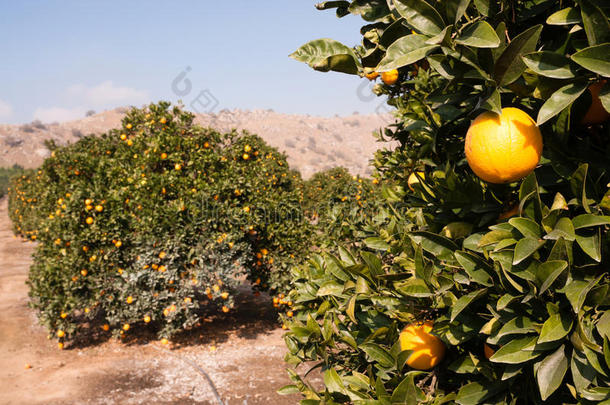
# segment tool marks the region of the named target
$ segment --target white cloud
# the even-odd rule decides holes
[[[86,109],[81,107],[71,108],[51,107],[49,108],[37,108],[34,113],[34,119],[36,119],[45,122],[60,122],[73,120],[80,119],[85,117]]]
[[[11,117],[13,113],[13,109],[11,105],[8,103],[0,99],[0,118],[1,120],[5,120]]]
[[[148,102],[150,97],[147,91],[137,89],[129,87],[115,85],[112,81],[108,80],[96,85],[88,86],[81,84],[72,85],[66,89],[65,94],[70,105],[77,105],[78,107],[67,108],[58,106],[52,107],[40,107],[35,110],[34,114],[34,118],[45,122],[76,120],[84,117],[87,110],[98,110],[129,105],[140,105]],[[0,100],[0,118],[2,118],[2,105]]]
[[[80,84],[70,86],[67,91],[68,95],[94,108],[99,108],[111,105],[113,107],[121,105],[131,104],[136,105],[146,103],[150,99],[147,91],[138,90],[130,87],[117,86],[111,81],[106,81],[91,87]]]

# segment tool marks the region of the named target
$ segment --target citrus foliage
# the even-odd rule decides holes
[[[98,137],[86,137],[71,145],[55,149],[39,170],[15,180],[11,194],[10,213],[17,231],[39,241],[29,279],[32,304],[40,313],[40,320],[63,339],[72,338],[90,321],[121,336],[138,326],[149,324],[164,338],[197,323],[205,311],[217,306],[227,313],[234,305],[233,294],[235,287],[247,277],[257,290],[273,290],[281,284],[281,274],[309,248],[312,227],[301,212],[302,184],[299,173],[289,169],[285,157],[255,135],[233,132],[223,133],[193,125],[193,115],[162,101],[142,109],[133,109],[123,118],[122,127]]]
[[[607,273],[610,222],[609,161],[610,73],[610,7],[607,2],[591,0],[567,1],[385,0],[322,2],[319,9],[336,9],[337,15],[359,14],[365,21],[362,44],[352,49],[333,40],[315,40],[296,51],[292,56],[323,72],[331,70],[376,79],[375,73],[398,69],[399,79],[378,84],[374,90],[396,108],[397,123],[384,131],[383,138],[400,141],[398,149],[378,151],[374,162],[379,175],[384,181],[385,207],[379,210],[379,222],[366,225],[381,243],[356,245],[313,256],[308,264],[295,269],[295,289],[290,293],[295,315],[286,339],[290,353],[286,360],[293,365],[315,360],[324,370],[324,390],[319,391],[292,371],[293,385],[282,388],[282,392],[300,391],[308,398],[303,403],[419,404],[610,403],[610,278]],[[489,184],[476,176],[465,157],[465,139],[472,122],[485,111],[500,114],[505,107],[514,107],[534,118],[543,138],[542,158],[534,171],[528,174],[509,146],[505,151],[508,175]],[[444,359],[429,371],[410,367],[413,351],[401,349],[399,337],[406,325],[430,320],[433,333],[447,346]],[[475,161],[486,147],[493,154],[531,127],[507,130],[499,142],[483,142]],[[498,120],[499,115],[489,114],[478,120]],[[414,172],[418,181],[408,181]]]
[[[9,186],[11,178],[21,174],[25,170],[21,166],[17,165],[13,165],[15,166],[9,168],[7,167],[0,167],[0,199],[7,193]]]

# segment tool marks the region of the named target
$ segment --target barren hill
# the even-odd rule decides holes
[[[352,173],[364,175],[370,173],[368,162],[376,150],[390,145],[377,143],[372,133],[389,124],[391,120],[390,115],[357,115],[327,118],[304,115],[292,115],[276,113],[270,110],[255,110],[251,111],[235,110],[224,110],[216,114],[197,115],[197,122],[204,126],[209,126],[222,130],[228,130],[232,128],[244,129],[261,136],[271,145],[286,153],[292,167],[301,171],[304,177],[308,177],[317,171],[336,166],[343,166],[349,169]],[[60,145],[75,141],[87,134],[98,134],[119,126],[126,108],[119,108],[74,121],[48,124],[37,122],[21,125],[0,125],[0,166],[9,166],[16,163],[26,167],[37,167],[49,153],[44,144],[45,140],[52,139]]]

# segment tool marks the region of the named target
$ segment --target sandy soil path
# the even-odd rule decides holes
[[[27,305],[28,301],[26,280],[34,245],[13,237],[10,221],[7,216],[7,200],[2,199],[0,206],[0,404],[46,404],[218,404],[210,388],[199,374],[180,358],[187,358],[195,362],[210,375],[226,405],[276,404],[293,404],[298,402],[299,396],[286,397],[276,394],[276,389],[289,383],[282,358],[286,351],[282,338],[282,331],[274,321],[274,315],[268,299],[257,298],[245,293],[239,310],[205,324],[202,329],[193,331],[181,338],[177,346],[169,353],[150,337],[139,337],[127,344],[108,339],[81,347],[74,347],[61,351],[57,349],[55,340],[48,340],[46,331],[38,324],[34,313]]]

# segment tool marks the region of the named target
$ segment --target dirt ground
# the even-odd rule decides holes
[[[139,336],[127,342],[104,338],[78,346],[69,346],[63,352],[57,348],[55,340],[48,340],[46,331],[38,324],[34,312],[27,307],[28,300],[26,280],[34,245],[13,237],[7,213],[7,202],[4,198],[0,203],[0,353],[0,404],[46,404],[218,404],[210,387],[198,372],[183,359],[189,359],[210,375],[225,405],[278,404],[296,404],[300,396],[279,396],[275,390],[289,382],[283,359],[286,350],[282,339],[283,331],[278,326],[268,298],[255,298],[244,290],[238,310],[231,314],[218,316],[199,329],[179,337],[171,351],[157,342],[153,336]],[[312,383],[319,383],[316,376]]]

